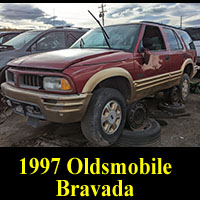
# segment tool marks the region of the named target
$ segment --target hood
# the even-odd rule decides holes
[[[34,68],[48,69],[63,70],[67,67],[77,63],[95,58],[99,58],[99,57],[118,52],[117,50],[94,49],[66,49],[64,50],[60,50],[49,52],[36,54],[22,57],[14,60],[8,63],[8,65],[13,66],[27,67]]]

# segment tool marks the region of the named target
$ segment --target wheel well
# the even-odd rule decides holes
[[[193,72],[193,68],[192,64],[189,64],[185,67],[184,72],[184,73],[189,74],[187,75],[191,78]]]
[[[112,77],[104,80],[97,85],[94,90],[105,87],[106,88],[112,88],[117,90],[124,96],[126,100],[129,99],[130,99],[131,92],[131,88],[129,82],[126,78],[122,77],[118,77],[120,76],[116,77]]]

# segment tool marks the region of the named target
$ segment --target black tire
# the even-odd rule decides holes
[[[125,125],[126,117],[126,107],[125,100],[121,93],[115,89],[107,88],[102,88],[95,91],[94,92],[90,102],[87,110],[81,122],[81,127],[83,135],[91,142],[100,146],[109,146],[113,144],[118,140],[122,133]],[[115,108],[110,109],[112,107],[112,103]],[[107,108],[109,106],[110,112]],[[115,117],[114,115],[115,111],[116,113]],[[112,123],[113,121],[113,125],[109,125]],[[115,122],[115,127],[114,125]]]
[[[128,106],[127,111],[127,127],[128,127],[132,130],[140,129],[141,128],[145,126],[147,122],[148,117],[148,113],[147,108],[144,103],[139,102],[135,102],[137,103],[134,103]]]
[[[186,102],[188,99],[190,92],[190,76],[189,78],[188,74],[184,73],[182,76],[179,87],[180,99],[182,103],[186,103]]]
[[[156,143],[158,141],[159,141],[161,133],[161,127],[159,123],[155,120],[151,119],[149,119],[146,127],[144,130],[133,131],[126,129],[123,131],[122,135],[118,141],[115,146],[124,147],[130,147],[145,146],[149,146]]]
[[[180,96],[180,92],[178,87],[175,87],[168,89],[164,91],[164,97],[166,102],[170,104],[173,104],[180,103],[181,99]]]
[[[173,114],[180,114],[185,113],[185,105],[180,103],[176,104],[169,104],[160,102],[158,106],[160,110],[169,112]]]

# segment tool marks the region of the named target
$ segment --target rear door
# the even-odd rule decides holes
[[[196,45],[194,40],[193,42],[191,38],[186,31],[181,30],[177,30],[178,33],[182,39],[185,44],[185,45],[187,49],[187,58],[190,58],[194,61],[192,62],[196,62],[196,56],[198,56],[199,55],[200,57],[200,40],[199,43],[199,49],[197,49],[197,47],[195,52],[195,49]],[[199,62],[200,64],[200,59]],[[199,53],[198,51],[199,50]],[[197,55],[196,54],[197,52]]]
[[[170,51],[169,58],[170,65],[169,66],[169,70],[170,72],[180,70],[183,63],[186,58],[186,50],[183,45],[181,41],[174,30],[170,29],[171,28],[164,27],[163,30],[164,33],[168,42]]]

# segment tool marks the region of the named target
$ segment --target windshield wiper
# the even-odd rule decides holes
[[[106,42],[109,48],[111,49],[111,47],[108,41],[109,37],[105,30],[97,18],[88,10],[88,11],[98,24],[99,25],[101,29]]]

